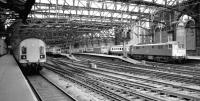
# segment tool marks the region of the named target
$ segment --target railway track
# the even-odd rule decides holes
[[[191,83],[199,85],[200,83],[200,71],[187,70],[177,69],[169,68],[168,66],[168,68],[160,66],[150,66],[138,65],[134,65],[130,66],[118,64],[109,63],[95,60],[87,59],[88,58],[83,58],[81,62],[78,63],[88,64],[87,63],[88,60],[93,62],[97,64],[102,67],[103,66],[104,68],[106,64],[107,65],[114,67],[112,68],[120,69],[117,71],[125,70],[129,71],[127,72],[134,71],[134,73],[140,73],[140,75],[146,75],[158,77],[165,79],[174,80],[181,82]],[[185,78],[181,78],[182,75]],[[152,72],[147,72],[149,71],[154,71]]]
[[[89,89],[89,90],[93,90],[92,91],[102,95],[103,96],[112,101],[128,101],[140,99],[137,97],[132,96],[132,98],[125,98],[125,97],[120,95],[114,91],[113,92],[114,88],[113,90],[108,90],[108,87],[105,88],[105,86],[102,86],[99,82],[98,84],[93,81],[89,79],[84,78],[79,76],[78,78],[78,76],[74,77],[74,74],[71,72],[64,70],[56,69],[56,68],[52,66],[51,67],[49,66],[44,67],[46,68],[53,71],[54,72],[62,76],[67,79],[69,79],[69,80],[74,82],[80,85]],[[151,97],[150,99],[152,100],[145,100],[147,101],[153,101]],[[143,101],[144,101],[144,100],[140,100]],[[130,94],[129,96],[131,96]]]
[[[199,69],[200,64],[196,62],[191,64],[183,64],[185,65],[176,64],[162,63],[154,62],[146,61],[146,64],[150,66],[147,67],[151,66],[155,68],[155,67],[160,70],[165,69],[165,70],[168,69],[172,69],[172,71],[174,70],[186,72],[193,71],[195,73],[200,72],[200,67]],[[113,63],[120,65],[137,66],[141,67],[138,65],[130,63],[120,62],[111,61],[112,63],[115,62]],[[90,58],[86,57],[82,57],[78,56],[78,57],[80,60],[91,59],[91,56]],[[102,61],[106,62],[108,62],[103,60],[103,59],[92,58],[92,60]],[[190,74],[192,74],[191,72]]]
[[[200,68],[199,67],[200,65],[195,63],[196,64],[189,64],[191,65],[183,64],[184,65],[176,64],[163,63],[153,62],[149,62],[148,60],[147,64],[149,64],[153,66],[156,66],[162,68],[163,67],[164,68],[168,68],[176,70],[191,71],[193,71],[195,73],[196,72],[200,72]]]
[[[86,65],[89,65],[87,63],[84,63],[84,62],[77,62],[77,63],[82,63]],[[117,64],[108,63],[115,66],[118,66]],[[100,64],[107,64],[107,63],[105,63],[104,62],[102,63],[101,61]],[[195,90],[195,87],[193,87],[194,89],[193,90]],[[102,66],[98,66],[98,67],[102,67]],[[152,76],[149,77],[153,78]],[[187,85],[189,84],[186,82]],[[170,81],[167,81],[167,82],[170,82]],[[86,59],[84,61],[86,61]],[[135,75],[134,73],[133,75]],[[121,65],[118,65],[121,66]],[[129,66],[126,66],[129,67]],[[174,82],[171,82],[174,83]],[[144,75],[145,75],[145,74]],[[173,78],[173,77],[172,77]],[[182,84],[182,83],[181,84]],[[173,85],[172,85],[173,86]],[[182,85],[181,86],[182,86]]]
[[[152,83],[152,80],[151,83],[149,81],[151,80],[147,81],[150,83],[144,84],[144,82],[138,83],[138,81],[134,82],[131,82],[131,81],[120,78],[119,78],[105,74],[106,71],[108,72],[108,70],[103,71],[96,70],[92,70],[84,69],[84,70],[85,71],[103,76],[104,76],[104,79],[99,79],[99,81],[111,83],[117,85],[121,87],[123,87],[123,89],[128,89],[132,88],[132,90],[136,91],[140,90],[140,92],[144,92],[148,93],[147,92],[154,95],[156,92],[159,96],[159,93],[163,98],[163,96],[168,97],[174,96],[178,98],[183,99],[183,101],[188,101],[190,100],[195,101],[199,101],[200,99],[200,98],[193,96],[187,95],[185,91],[185,93],[181,92],[183,93],[177,93],[173,91],[168,91],[168,89],[164,90],[166,89],[159,89],[153,86],[150,86],[148,85]],[[200,92],[199,90],[196,90],[187,88],[187,90],[189,89],[191,91],[196,91]],[[175,86],[180,89],[178,90],[182,89],[186,89],[183,87],[179,87]],[[174,85],[164,84],[167,85],[168,85],[168,87],[172,86],[175,87]],[[83,69],[79,68],[77,69],[79,70],[83,70]],[[105,77],[109,77],[110,78],[105,78]],[[62,64],[64,65],[63,62]],[[119,75],[118,73],[117,75]],[[159,84],[161,84],[160,82]],[[171,99],[170,101],[172,101]],[[100,72],[97,72],[98,71]],[[127,83],[128,82],[130,83]],[[176,90],[177,92],[177,89]]]
[[[49,81],[48,78],[45,77],[41,75],[31,75],[33,76],[29,76],[27,77],[32,86],[34,90],[37,94],[39,97],[41,101],[79,101],[75,99],[66,93],[65,92],[63,89],[58,86],[53,82]]]
[[[161,63],[155,62],[146,61],[147,66],[148,64],[148,69],[150,67],[154,67],[154,70],[156,66],[156,69],[160,70],[165,69],[165,70],[170,69],[174,70],[183,71],[183,72],[186,71],[186,72],[191,71],[195,73],[196,72],[200,72],[200,67],[199,69],[196,64],[196,67],[192,65],[190,66],[188,66],[177,64]],[[115,62],[115,64],[122,65],[134,66],[138,66],[138,65],[130,63],[122,63],[122,64],[118,62]],[[90,58],[82,58],[78,57],[82,60],[88,59]],[[147,68],[143,66],[141,66],[144,68]],[[104,62],[106,62],[105,60]],[[141,67],[140,65],[139,67]]]

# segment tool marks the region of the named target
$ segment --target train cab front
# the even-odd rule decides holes
[[[45,47],[44,46],[40,46],[38,50],[40,51],[34,51],[30,52],[30,49],[27,53],[27,47],[23,46],[22,48],[21,46],[21,53],[19,59],[20,57],[20,64],[25,68],[30,70],[39,71],[42,69],[43,65],[46,61]]]

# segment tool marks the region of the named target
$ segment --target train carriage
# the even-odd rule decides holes
[[[134,45],[130,46],[130,51],[129,56],[133,58],[140,59],[145,59],[157,61],[167,61],[180,60],[184,60],[186,56],[186,49],[182,46],[184,45],[177,43],[179,42],[169,42],[165,43],[151,44],[138,45]]]
[[[101,54],[108,54],[109,50],[109,46],[100,46],[98,47],[94,47],[94,53]]]
[[[109,54],[114,55],[123,55],[123,45],[114,45],[116,46],[111,46],[109,52]],[[129,46],[126,46],[126,51],[128,54],[129,50]]]
[[[87,47],[89,48],[85,48],[85,52],[88,53],[94,53],[94,48],[92,47]]]
[[[29,72],[34,71],[38,72],[39,71],[42,69],[42,65],[46,62],[46,46],[44,42],[42,40],[34,38],[30,38],[23,40],[18,44],[14,46],[13,47],[13,53],[16,59],[21,65],[25,71]]]
[[[61,47],[55,46],[53,47],[51,47],[47,48],[47,55],[49,56],[60,57],[62,52],[62,51]]]

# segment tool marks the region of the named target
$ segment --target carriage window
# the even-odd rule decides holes
[[[162,49],[164,47],[160,45],[159,47],[158,45],[158,49]]]
[[[169,44],[168,47],[170,50],[172,48],[172,44]]]
[[[27,52],[27,50],[25,46],[24,45],[21,49],[22,54],[26,54]]]
[[[139,47],[136,47],[136,49],[139,49]]]

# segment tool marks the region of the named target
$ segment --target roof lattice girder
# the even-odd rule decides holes
[[[112,9],[100,8],[84,7],[77,6],[63,5],[50,4],[46,3],[37,3],[34,5],[38,7],[38,8],[42,6],[45,7],[50,7],[55,8],[50,10],[56,10],[56,6],[62,7],[62,10],[85,10],[98,11],[102,12],[106,11],[112,13],[121,13],[130,15],[134,15],[137,16],[141,14],[142,15],[147,15],[150,13],[146,13],[142,12],[144,13],[132,11],[125,10],[127,11],[121,10],[117,10],[113,9],[112,11]],[[37,10],[33,10],[36,11],[42,11],[43,10],[47,11],[50,9],[39,9]]]
[[[147,17],[149,14],[149,12],[145,12],[146,9],[151,9],[153,8],[144,7],[143,5],[143,13],[141,9],[140,11],[137,5],[134,5],[135,7],[129,3],[123,4],[125,3],[118,4],[120,3],[113,2],[114,4],[113,9],[108,9],[107,6],[105,8],[103,5],[107,3],[105,0],[102,4],[102,5],[103,6],[99,8],[91,7],[90,3],[84,6],[78,6],[74,4],[72,5],[66,4],[68,3],[60,4],[51,3],[51,0],[49,0],[49,3],[45,3],[37,2],[35,5],[33,11],[32,9],[32,14],[39,14],[47,17],[53,15],[56,19],[56,15],[59,19],[62,17],[79,17],[77,18],[85,17],[90,19],[89,21],[96,19],[98,20],[101,19],[100,23],[101,22],[104,22],[106,19],[109,22],[117,21],[118,22],[127,22],[133,21],[139,16],[141,17],[146,15]],[[81,12],[87,11],[89,13],[87,14],[77,14],[78,11]],[[125,5],[126,9],[123,9],[123,7],[120,8],[115,5],[123,5],[124,7]],[[100,14],[96,15],[93,15],[92,12],[97,12]],[[72,15],[71,10],[76,11],[76,14],[73,13]],[[111,15],[109,16],[102,16],[106,14],[102,14],[103,13],[107,13],[107,15]],[[89,2],[93,2],[95,0],[86,0]],[[63,13],[57,11],[62,9]],[[72,0],[74,1],[78,1],[80,2],[82,0]],[[65,11],[71,13],[66,14]],[[53,9],[56,12],[52,12]],[[117,16],[114,14],[118,14]],[[94,18],[92,20],[90,18]],[[64,0],[65,2],[67,1],[65,0]],[[132,7],[132,8],[130,7],[131,5]]]

